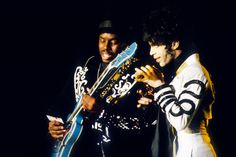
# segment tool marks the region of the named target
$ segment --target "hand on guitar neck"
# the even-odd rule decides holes
[[[90,111],[94,110],[95,108],[96,103],[96,99],[93,97],[89,95],[85,94],[82,99],[82,105],[83,109]]]

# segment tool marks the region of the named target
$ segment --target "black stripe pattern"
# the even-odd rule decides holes
[[[183,88],[179,94],[176,94],[174,89],[173,86],[169,85],[162,88],[157,91],[154,96],[157,103],[161,107],[162,111],[166,113],[168,119],[173,122],[175,121],[174,119],[175,117],[179,119],[183,125],[185,125],[190,117],[192,116],[204,94],[206,90],[206,86],[202,81],[198,80],[190,80],[184,84]]]

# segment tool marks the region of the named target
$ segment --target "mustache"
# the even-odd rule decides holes
[[[108,53],[110,55],[114,54],[112,50],[105,49],[105,50],[100,51],[103,53]]]

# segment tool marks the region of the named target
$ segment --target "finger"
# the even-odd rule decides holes
[[[59,126],[64,125],[60,122],[55,120],[53,121],[52,121],[51,125],[54,126]]]
[[[87,94],[85,94],[82,99],[87,102],[88,101],[94,101],[95,98]]]
[[[64,136],[64,134],[51,134],[51,136],[55,139],[62,139]]]
[[[84,102],[83,100],[82,108],[85,110],[89,110],[89,106],[90,106],[88,102],[85,100]]]
[[[89,96],[86,94],[84,95],[83,95],[82,99],[85,100],[87,100],[85,99]]]
[[[86,104],[83,104],[82,108],[86,110],[91,111],[92,110],[94,105],[85,103]]]
[[[152,67],[156,72],[161,73],[162,73],[160,69],[159,69],[155,66],[153,65]]]
[[[146,65],[145,68],[149,69],[153,68],[149,65]]]
[[[59,139],[63,138],[64,134],[65,136],[66,130],[62,130],[60,131],[49,131],[49,133],[51,136],[52,137],[55,139]]]
[[[145,68],[150,72],[154,72],[154,68],[149,65],[146,65]]]
[[[149,73],[149,71],[146,67],[142,66],[139,68],[145,73]]]
[[[163,74],[160,70],[161,69],[159,69],[154,66],[146,65],[146,68],[149,69],[150,69],[150,71],[155,73],[159,79],[163,79],[164,75]]]
[[[85,93],[90,93],[91,89],[87,88],[86,89],[87,92]]]
[[[135,80],[139,82],[142,82],[143,78],[144,80],[145,74],[142,70],[141,70],[137,68],[135,68],[135,72],[136,71],[134,75]]]
[[[139,78],[139,77],[144,75],[143,71],[139,72],[135,72],[134,76],[135,78]]]
[[[53,131],[62,130],[64,129],[64,126],[62,124],[58,125],[54,125],[54,123],[51,123],[48,128],[49,131]]]
[[[58,131],[66,129],[63,127],[65,126],[55,126],[51,128],[53,129],[52,130]]]
[[[135,71],[138,72],[144,72],[138,68],[135,68]]]
[[[88,96],[88,95],[85,94],[82,98],[82,104],[84,107],[87,102]]]
[[[145,97],[143,97],[139,99],[138,102],[140,104],[145,105],[149,105],[152,101],[153,100]]]
[[[48,129],[58,126],[62,126],[64,125],[60,122],[53,120],[55,121],[50,121],[48,127]]]
[[[144,97],[139,98],[143,101],[145,101],[151,103],[152,101],[152,99],[145,97]]]
[[[137,104],[137,108],[140,108],[142,105],[141,104]]]
[[[85,104],[83,104],[82,107],[84,110],[88,110],[87,107],[87,105]]]
[[[135,68],[136,73],[141,74],[145,74],[145,72],[146,68],[142,66],[141,66],[139,70],[139,68]]]
[[[51,135],[60,136],[65,134],[66,130],[61,130],[59,131],[50,131],[50,133]]]
[[[138,103],[144,105],[148,105],[150,103],[146,102],[148,101],[138,100]]]

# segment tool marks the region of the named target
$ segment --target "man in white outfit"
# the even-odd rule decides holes
[[[215,98],[215,94],[212,81],[208,72],[201,64],[199,59],[199,55],[196,47],[190,39],[190,34],[186,33],[186,29],[178,21],[174,13],[165,8],[151,13],[145,22],[144,27],[144,38],[148,43],[150,47],[150,55],[154,58],[161,70],[151,65],[142,66],[136,69],[135,77],[137,82],[143,82],[154,88],[154,100],[143,96],[137,103],[147,105],[154,101],[160,107],[170,124],[174,129],[176,137],[174,141],[173,154],[177,157],[216,157],[216,154],[207,131],[209,119],[212,119],[212,105]]]

